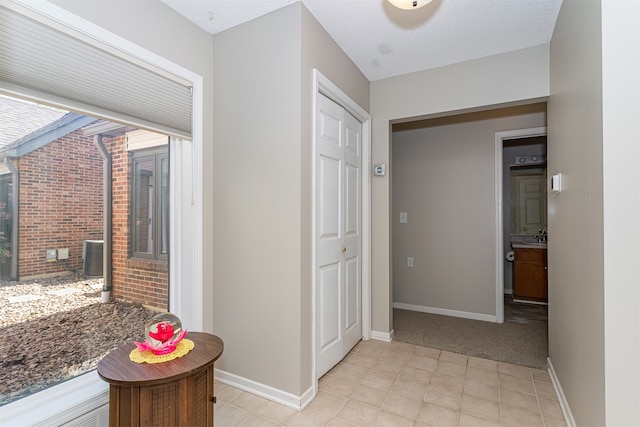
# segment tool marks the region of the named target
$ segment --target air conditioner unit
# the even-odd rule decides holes
[[[83,250],[83,275],[87,277],[103,277],[103,240],[85,240]]]

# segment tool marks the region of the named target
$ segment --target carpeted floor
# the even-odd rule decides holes
[[[548,344],[547,331],[547,306],[511,302],[511,297],[505,297],[505,322],[501,324],[419,312],[397,309],[393,309],[395,341],[413,344],[539,369],[547,369]]]

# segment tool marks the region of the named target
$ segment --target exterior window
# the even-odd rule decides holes
[[[0,350],[0,407],[15,403],[19,408],[23,398],[74,378],[94,369],[103,355],[122,344],[143,339],[145,325],[154,314],[168,310],[168,276],[169,262],[131,257],[133,207],[131,203],[134,187],[146,198],[138,197],[136,218],[143,217],[148,227],[137,229],[135,236],[145,236],[136,242],[136,248],[150,256],[167,256],[168,143],[128,152],[126,125],[118,125],[28,102],[0,96],[0,115],[25,118],[16,122],[16,133],[10,143],[20,155],[11,162],[17,173],[5,173],[10,168],[0,168],[0,311],[0,327],[11,351]],[[93,135],[106,125],[112,133],[100,137],[101,146],[112,156],[112,209],[104,210],[104,161]],[[104,265],[103,251],[106,238],[110,238],[112,256],[108,265]],[[105,272],[110,273],[109,305],[104,302]],[[106,212],[111,220],[110,234],[104,231]],[[64,334],[64,346],[60,345],[60,334]],[[0,158],[8,152],[0,147]],[[8,425],[27,425],[10,421]],[[43,120],[34,126],[35,118]],[[136,151],[146,155],[136,157]],[[40,124],[38,131],[30,130]]]
[[[0,280],[11,280],[12,235],[12,184],[10,175],[0,176]]]
[[[133,162],[133,188],[132,201],[133,215],[131,240],[133,257],[163,260],[167,260],[169,244],[168,240],[169,232],[169,190],[168,186],[169,180],[169,158],[166,146],[159,149],[140,151],[134,153]]]

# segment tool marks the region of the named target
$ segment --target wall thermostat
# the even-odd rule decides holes
[[[378,164],[374,165],[374,175],[379,176],[384,176],[386,168],[385,169],[385,164]]]

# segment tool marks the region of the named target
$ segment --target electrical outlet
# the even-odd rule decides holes
[[[55,249],[46,249],[45,254],[45,258],[47,262],[55,262],[57,259],[57,250]]]
[[[412,257],[408,257],[407,260],[407,266],[409,267],[413,267],[414,265],[414,258]]]

